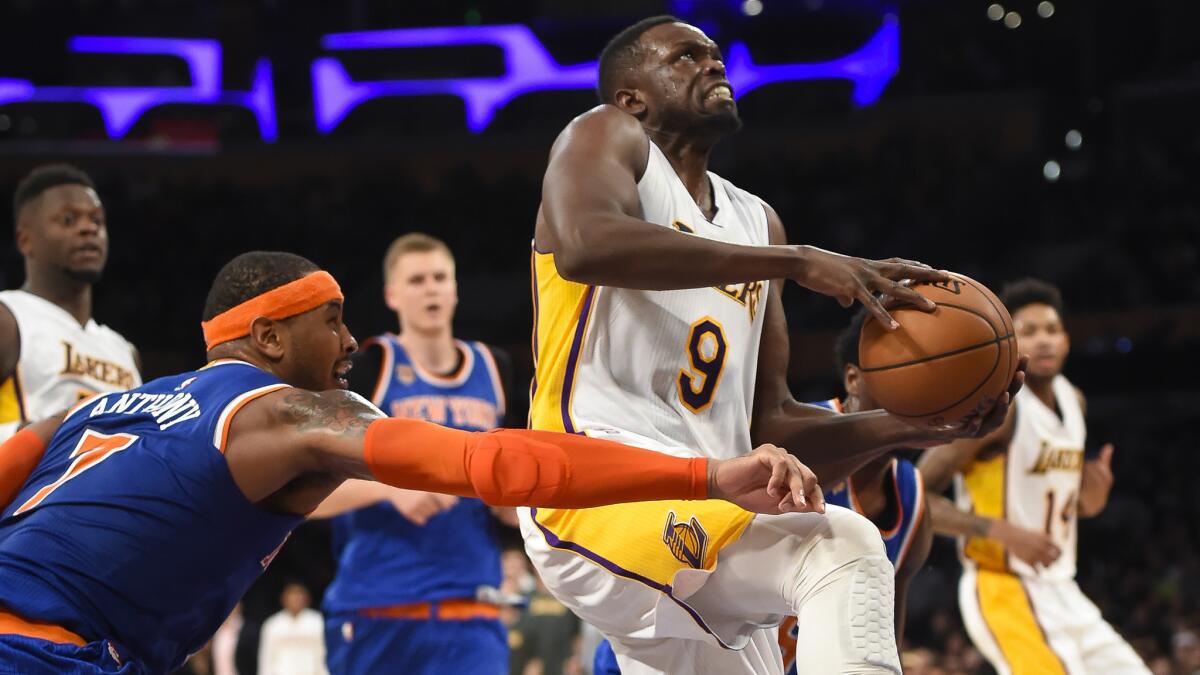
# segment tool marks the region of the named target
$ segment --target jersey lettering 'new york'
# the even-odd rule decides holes
[[[1004,519],[1018,526],[1048,533],[1058,544],[1062,554],[1055,562],[1038,570],[1009,554],[997,541],[974,537],[963,542],[961,552],[965,563],[995,570],[1008,570],[1017,574],[1055,580],[1073,579],[1076,573],[1077,525],[1076,507],[1082,475],[1086,437],[1086,425],[1076,389],[1064,376],[1058,375],[1051,384],[1057,411],[1049,407],[1027,386],[1015,398],[1015,428],[1008,450],[994,457],[973,461],[956,481],[959,506],[984,516]]]
[[[89,640],[107,639],[115,642],[153,673],[170,670],[204,645],[302,518],[269,513],[248,501],[233,481],[223,453],[232,416],[248,401],[287,386],[270,374],[243,362],[223,361],[198,371],[158,379],[131,391],[102,394],[81,402],[63,423],[14,501],[0,515],[0,605],[29,620],[59,625]]]
[[[750,452],[749,422],[753,405],[759,344],[769,283],[760,279],[722,287],[663,291],[647,291],[577,284],[559,276],[552,254],[533,251],[535,376],[530,417],[531,428],[608,435],[619,432],[621,440],[671,453],[729,458]],[[745,245],[770,244],[764,205],[759,199],[709,172],[716,209],[714,219],[707,220],[659,148],[651,142],[647,167],[637,186],[644,219],[654,226],[672,228],[692,236]]]
[[[376,504],[333,519],[334,554],[338,561],[338,573],[325,595],[323,607],[329,613],[454,598],[474,598],[481,587],[498,587],[500,580],[499,548],[490,508],[477,499],[461,498],[455,506],[433,517],[422,527],[401,516],[391,504]],[[470,431],[485,431],[501,425],[505,408],[503,387],[490,348],[480,343],[456,342],[463,359],[457,372],[444,377],[427,372],[411,359],[395,336],[387,334],[368,341],[367,346],[383,349],[382,368],[372,401],[394,417],[416,418]]]

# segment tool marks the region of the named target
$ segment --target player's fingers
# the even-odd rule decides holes
[[[808,498],[813,511],[824,514],[826,510],[826,503],[824,498],[823,491],[818,482],[808,494]]]
[[[1018,362],[1017,368],[1009,387],[1008,392],[1014,398],[1021,389],[1025,381],[1029,362],[1029,355],[1021,355]]]
[[[787,464],[781,457],[775,456],[769,456],[768,461],[770,462],[771,474],[767,486],[767,494],[777,498],[786,493],[789,487],[789,473]]]
[[[982,433],[989,433],[997,428],[1002,424],[1007,414],[1012,399],[1008,392],[1004,392],[990,405],[990,409],[984,414],[979,415],[980,422],[978,431]]]
[[[793,456],[789,456],[788,461],[791,468],[789,499],[796,506],[795,510],[802,512],[823,512],[823,496],[817,483],[815,474],[806,466]]]
[[[951,279],[947,271],[934,269],[927,265],[914,261],[902,261],[898,259],[894,261],[883,262],[879,267],[880,273],[893,280],[906,279],[912,279],[918,281],[945,281]]]
[[[896,302],[913,306],[924,311],[932,311],[937,308],[935,303],[917,291],[900,281],[891,280],[885,277],[880,277],[874,282],[875,289]]]
[[[789,495],[792,501],[795,503],[799,510],[806,510],[809,506],[809,502],[805,493],[806,491],[805,479],[803,474],[798,468],[798,462],[793,461],[788,463],[791,469],[789,480]]]
[[[859,291],[856,297],[871,313],[878,322],[889,330],[895,330],[900,326],[891,316],[878,298],[871,293],[864,287],[860,287]]]
[[[1111,467],[1111,462],[1114,451],[1114,447],[1112,443],[1106,443],[1100,450],[1099,461],[1107,467]]]

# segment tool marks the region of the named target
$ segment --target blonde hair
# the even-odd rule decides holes
[[[413,232],[401,236],[394,240],[387,250],[383,264],[385,282],[389,282],[396,262],[404,255],[412,253],[422,253],[434,251],[443,251],[454,265],[454,257],[450,249],[445,242],[428,234],[417,232]]]

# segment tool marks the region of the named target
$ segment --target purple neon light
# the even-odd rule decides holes
[[[597,78],[597,61],[565,66],[557,63],[528,27],[521,25],[402,29],[324,35],[322,45],[329,50],[346,50],[467,45],[493,45],[503,49],[506,74],[491,78],[456,78],[429,80],[354,81],[335,57],[320,57],[312,63],[312,73],[317,129],[322,133],[332,132],[355,106],[379,97],[447,94],[460,97],[465,103],[468,129],[478,134],[489,125],[497,110],[520,95],[534,91],[593,88]],[[768,65],[755,64],[743,42],[731,45],[727,62],[728,75],[737,96],[771,83],[815,79],[847,79],[854,83],[853,101],[862,107],[876,101],[899,67],[899,23],[895,15],[886,15],[882,26],[862,47],[841,58],[823,62]]]
[[[404,29],[325,35],[321,42],[325,48],[338,50],[471,45],[493,45],[503,49],[506,72],[502,77],[354,82],[336,59],[325,57],[314,61],[312,71],[318,131],[331,132],[353,108],[367,100],[380,97],[446,94],[460,97],[466,103],[467,125],[472,132],[481,132],[489,123],[498,109],[516,97],[528,92],[561,89],[586,89],[595,85],[598,70],[595,62],[566,66],[557,63],[528,27],[521,25]]]
[[[899,21],[895,15],[889,14],[884,17],[882,25],[863,46],[846,56],[823,62],[771,65],[754,65],[748,47],[743,43],[733,43],[726,58],[727,75],[738,97],[762,86],[778,82],[818,79],[846,79],[854,84],[852,99],[857,106],[867,106],[879,98],[887,84],[899,70]]]
[[[0,105],[13,102],[80,102],[93,105],[100,111],[108,136],[115,139],[123,138],[140,117],[149,109],[163,104],[206,104],[233,105],[249,109],[255,114],[263,140],[274,142],[278,136],[274,101],[272,71],[270,61],[262,58],[256,63],[254,80],[249,92],[221,90],[222,49],[218,41],[194,39],[88,36],[71,38],[68,44],[70,50],[79,53],[152,54],[176,56],[187,62],[192,85],[184,87],[37,87],[24,80],[0,80]]]

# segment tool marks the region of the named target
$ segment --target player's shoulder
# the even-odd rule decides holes
[[[343,430],[368,423],[385,415],[373,404],[361,395],[350,390],[336,389],[318,392],[300,388],[282,385],[265,393],[255,401],[260,424],[295,427],[299,431],[313,430],[318,431]]]
[[[574,118],[562,131],[552,149],[552,155],[562,152],[568,148],[577,149],[590,153],[607,153],[634,164],[638,168],[644,168],[649,150],[649,139],[637,118],[610,104],[602,104],[591,109]]]
[[[1072,382],[1064,375],[1060,373],[1055,379],[1056,382],[1064,393],[1074,396],[1082,411],[1086,412],[1086,398],[1081,389]]]
[[[564,133],[578,134],[599,133],[607,135],[632,135],[646,137],[645,132],[637,118],[613,105],[609,104],[600,104],[575,117],[564,129]]]

